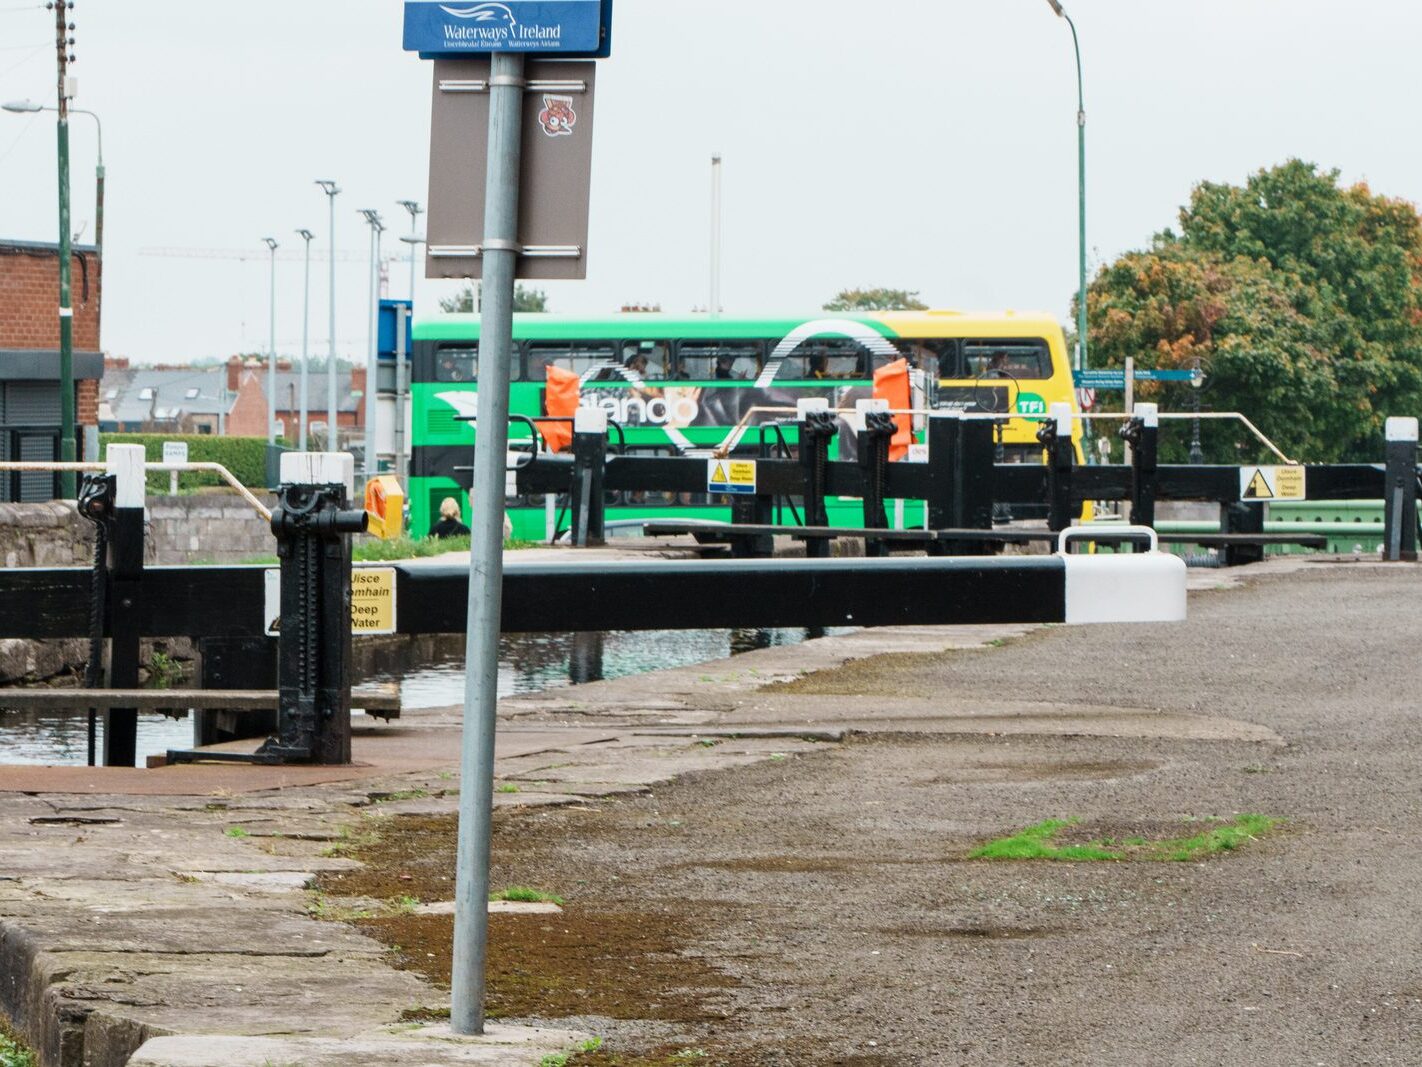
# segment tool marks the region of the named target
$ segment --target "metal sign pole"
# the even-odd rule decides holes
[[[501,609],[503,536],[509,405],[509,354],[512,344],[512,309],[518,248],[518,208],[525,64],[522,55],[499,53],[492,57],[483,265],[482,313],[478,362],[478,429],[471,496],[471,551],[466,653],[465,707],[462,751],[450,1021],[455,1034],[483,1033],[498,650]]]

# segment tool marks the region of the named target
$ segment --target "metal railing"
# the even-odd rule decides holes
[[[177,464],[145,462],[145,471],[156,473],[213,473],[218,475],[250,506],[268,522],[271,518],[271,510],[224,466],[215,462],[192,462]],[[48,472],[63,471],[86,472],[102,472],[107,469],[105,464],[100,462],[21,461],[0,461],[0,471],[27,472]]]

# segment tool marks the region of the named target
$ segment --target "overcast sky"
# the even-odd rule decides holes
[[[1065,320],[1076,281],[1076,102],[1070,31],[1040,0],[615,0],[614,53],[599,69],[588,280],[546,284],[554,311],[603,314],[631,301],[679,311],[707,303],[710,154],[725,156],[723,302],[728,314],[814,311],[840,287],[884,285],[918,290],[933,307],[1047,309]],[[83,0],[76,10],[78,101],[102,116],[108,176],[103,348],[139,361],[174,361],[265,349],[268,318],[266,234],[299,254],[298,226],[314,229],[321,251],[331,240],[326,201],[313,179],[338,179],[336,246],[346,256],[337,272],[338,351],[361,356],[366,342],[368,232],[356,209],[379,208],[396,234],[409,232],[398,198],[427,199],[430,66],[401,50],[399,0],[248,0],[229,4]],[[1405,0],[1074,0],[1068,6],[1081,34],[1088,117],[1088,232],[1093,266],[1138,246],[1169,224],[1198,179],[1238,182],[1255,169],[1300,155],[1393,196],[1422,200],[1422,139],[1416,114],[1417,41],[1422,41],[1422,6]],[[55,241],[54,116],[0,114],[0,237]],[[0,0],[0,99],[54,100],[53,16],[37,4]],[[74,225],[93,240],[94,123],[74,118]],[[283,354],[300,350],[302,265],[299,256],[278,261],[277,342]],[[311,351],[326,349],[326,266],[313,266]],[[419,282],[416,305],[430,306],[451,284]],[[407,295],[408,266],[391,266],[388,295]],[[179,257],[174,250],[249,253],[250,259]]]

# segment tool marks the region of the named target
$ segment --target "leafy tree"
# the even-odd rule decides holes
[[[925,310],[928,306],[918,299],[919,292],[885,288],[842,290],[830,301],[823,305],[823,310],[834,312],[891,310]]]
[[[529,312],[542,313],[548,310],[548,299],[545,291],[525,287],[522,283],[515,283],[513,311],[518,312]],[[440,306],[445,313],[471,313],[477,310],[476,289],[474,285],[467,285],[452,297],[440,299]]]
[[[1180,231],[1156,234],[1149,249],[1127,253],[1100,271],[1088,290],[1089,351],[1094,365],[1120,366],[1132,355],[1138,367],[1205,368],[1207,385],[1200,399],[1209,409],[1242,411],[1289,454],[1312,461],[1377,459],[1382,418],[1422,408],[1422,221],[1412,204],[1372,194],[1365,185],[1340,187],[1337,172],[1294,160],[1251,176],[1243,186],[1201,182],[1180,214]],[[1206,436],[1207,453],[1218,462],[1237,459],[1238,431],[1215,425]],[[1136,395],[1161,401],[1171,410],[1190,410],[1190,386],[1140,386]],[[1162,438],[1169,459],[1184,454],[1183,434]]]

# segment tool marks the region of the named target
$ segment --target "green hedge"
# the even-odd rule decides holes
[[[164,441],[179,441],[188,443],[189,462],[214,462],[222,464],[246,487],[257,490],[266,489],[265,454],[267,443],[265,437],[239,437],[208,435],[183,435],[136,433],[109,433],[100,435],[101,456],[108,444],[139,444],[144,446],[147,462],[161,462]],[[197,472],[180,475],[180,489],[226,484],[217,473]],[[149,493],[161,494],[168,492],[169,478],[168,473],[149,473],[148,488]]]

